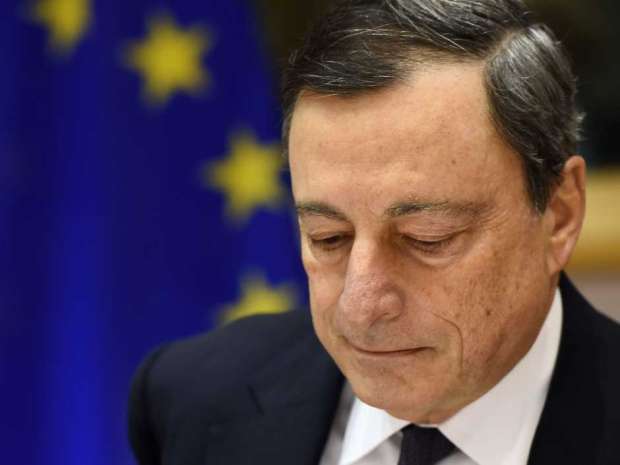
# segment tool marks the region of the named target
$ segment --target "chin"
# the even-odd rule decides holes
[[[427,396],[420,396],[420,393],[413,389],[395,383],[391,383],[384,379],[376,382],[367,378],[356,381],[354,377],[352,381],[349,377],[354,392],[357,397],[365,403],[371,406],[385,411],[398,418],[406,419],[412,421],[410,417],[413,413],[417,416],[423,414],[426,410],[428,403],[419,397],[425,398]]]
[[[352,387],[354,394],[362,401],[368,405],[385,411],[394,417],[415,423],[430,424],[437,424],[451,416],[452,410],[441,400],[446,398],[445,394],[446,388],[438,383],[428,384],[424,382],[418,386],[404,383],[402,379],[391,379],[387,377],[372,378],[359,373],[349,374],[347,372],[346,376]]]
[[[375,396],[368,397],[364,396],[358,396],[363,402],[374,407],[385,411],[394,417],[415,423],[430,423],[429,419],[431,415],[428,404],[418,403],[411,399],[404,399],[388,398],[385,396],[378,398]]]

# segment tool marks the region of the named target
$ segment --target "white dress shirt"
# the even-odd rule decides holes
[[[436,426],[458,449],[437,465],[526,465],[532,441],[544,405],[559,347],[562,319],[562,303],[560,293],[556,290],[554,301],[536,340],[528,352],[499,383],[481,397],[462,409],[446,421]],[[336,415],[319,465],[397,465],[402,437],[401,429],[410,423],[394,417],[384,411],[370,406],[355,397],[348,382],[344,388]]]

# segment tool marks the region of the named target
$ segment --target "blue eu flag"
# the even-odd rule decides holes
[[[268,72],[253,17],[246,3],[240,0],[153,2],[145,0],[35,0],[2,2],[0,12],[0,348],[2,464],[103,465],[132,463],[126,440],[125,408],[131,374],[148,350],[166,340],[186,336],[255,312],[276,312],[303,305],[306,300],[286,179],[278,145],[279,121],[273,78]]]

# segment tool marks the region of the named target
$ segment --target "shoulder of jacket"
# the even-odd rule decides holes
[[[174,379],[181,379],[195,370],[209,368],[214,370],[237,371],[243,368],[250,369],[263,359],[280,350],[281,347],[292,343],[312,330],[309,312],[300,310],[272,315],[255,315],[235,321],[214,330],[184,339],[165,344],[154,351],[156,359],[151,362],[153,376],[170,374]]]
[[[309,336],[314,337],[309,312],[300,310],[274,315],[260,315],[248,317],[203,334],[165,344],[156,349],[146,358],[138,372],[142,374],[151,399],[165,400],[173,397],[193,395],[196,388],[212,391],[219,389],[226,390],[231,383],[240,384],[252,379],[257,372],[276,355]]]

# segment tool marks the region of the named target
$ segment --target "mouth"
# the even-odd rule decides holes
[[[359,347],[353,344],[349,344],[353,351],[365,357],[380,358],[388,359],[389,358],[396,358],[410,356],[419,352],[430,349],[429,347],[418,347],[406,349],[386,350],[370,350]]]

